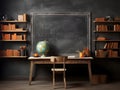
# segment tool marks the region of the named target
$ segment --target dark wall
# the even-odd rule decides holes
[[[120,5],[119,6],[120,0],[84,0],[1,0],[0,7],[0,16],[5,15],[5,13],[8,17],[9,18],[17,19],[17,15],[19,14],[26,13],[30,16],[31,12],[67,12],[90,12],[92,13],[91,22],[96,17],[112,16],[119,16],[120,14],[120,9],[119,11]],[[12,60],[8,59],[10,60],[1,60],[0,63],[0,73],[3,73],[2,76],[8,77],[8,74],[10,78],[11,77],[15,76],[24,77],[28,78],[29,70],[29,62],[27,61],[22,61]],[[103,62],[99,61],[95,60],[97,61],[93,61],[93,66],[92,67],[94,71],[98,70],[95,68],[99,68],[100,71],[102,71],[101,69],[107,70],[104,72],[109,72],[109,75],[114,79],[119,79],[120,81],[120,70],[119,72],[120,67],[120,63],[118,62],[114,62],[114,60],[106,61]],[[94,24],[92,22],[91,33],[93,29],[94,28]],[[92,38],[94,38],[94,34],[92,32]],[[94,48],[94,43],[92,43],[92,48]],[[45,72],[45,76],[50,76],[46,74]],[[28,28],[30,31],[32,30],[28,27]],[[30,35],[29,38],[30,40]],[[30,18],[29,19],[30,21]],[[95,67],[96,66],[98,67]]]
[[[2,14],[6,14],[10,16],[14,16],[13,17],[17,16],[17,14],[21,13],[25,13],[23,12],[30,14],[28,13],[35,12],[70,12],[81,11],[85,12],[88,11],[92,12],[92,14],[93,18],[97,16],[97,17],[102,16],[110,15],[114,16],[119,15],[120,11],[119,10],[119,6],[120,8],[119,3],[120,1],[117,0],[116,2],[113,0],[104,0],[106,1],[102,0],[98,1],[99,0],[51,0],[53,1],[49,0],[28,0],[20,1],[14,0],[10,1],[6,0],[1,0],[1,10]]]

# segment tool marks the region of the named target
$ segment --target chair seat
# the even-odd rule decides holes
[[[66,69],[62,68],[53,68],[50,70],[55,71],[66,71]]]

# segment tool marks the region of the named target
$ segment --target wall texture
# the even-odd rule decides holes
[[[120,9],[119,11],[120,5],[119,6],[120,1],[118,0],[1,0],[0,7],[0,16],[5,15],[5,13],[8,17],[9,18],[17,19],[17,15],[19,14],[26,13],[30,16],[31,12],[91,12],[91,15],[92,13],[91,21],[93,21],[95,17],[99,17],[110,16],[119,16],[120,14]],[[28,78],[29,70],[29,62],[27,61],[21,61],[9,59],[10,60],[0,60],[0,76],[1,76],[5,78],[10,77],[23,77]],[[97,61],[93,61],[93,67],[92,65],[93,71],[94,72],[95,70],[95,72],[99,70],[102,71],[107,72],[112,79],[116,80],[120,80],[120,70],[119,72],[120,66],[120,62],[115,62],[117,61],[112,60],[105,62],[107,61],[99,61],[95,60]],[[47,64],[41,71],[43,75],[41,76],[45,77],[43,76],[49,77],[49,74],[46,72],[44,72],[48,70],[46,70]],[[92,23],[91,31],[91,33],[94,28],[94,24]],[[94,43],[92,43],[92,48],[94,48]],[[92,36],[94,37],[94,35],[92,32]],[[83,72],[85,71],[87,70],[83,70]],[[75,68],[77,67],[72,66]],[[40,67],[39,65],[38,68]],[[29,27],[28,28],[29,30]],[[95,67],[96,66],[98,67]]]

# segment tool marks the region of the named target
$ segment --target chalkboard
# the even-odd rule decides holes
[[[87,47],[90,49],[91,49],[90,42],[90,12],[76,12],[72,13],[72,12],[70,13],[32,13],[32,53],[36,52],[36,46],[37,42],[41,41],[46,40],[49,42],[49,55],[60,55],[71,54],[76,53],[77,50],[81,50],[80,51]]]

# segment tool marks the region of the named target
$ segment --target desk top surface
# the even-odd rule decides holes
[[[42,59],[51,59],[51,56],[47,57],[36,57],[30,56],[32,57],[28,57],[28,60],[34,60],[39,59],[37,60]],[[92,57],[80,57],[82,58],[74,57],[68,57],[68,59],[85,59],[92,60],[94,58]]]

